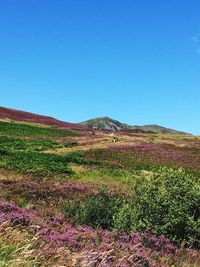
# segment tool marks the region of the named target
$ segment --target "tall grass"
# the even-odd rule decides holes
[[[0,223],[0,267],[34,267],[39,266],[39,262],[37,257],[34,252],[34,246],[37,241],[36,237],[33,239],[29,236],[27,232],[23,231],[21,231],[10,226],[8,222]]]

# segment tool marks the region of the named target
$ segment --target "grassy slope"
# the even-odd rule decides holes
[[[0,119],[4,119],[8,120],[21,122],[36,123],[53,126],[78,129],[82,128],[80,125],[72,123],[70,123],[58,120],[52,117],[36,114],[19,110],[12,109],[0,106]]]

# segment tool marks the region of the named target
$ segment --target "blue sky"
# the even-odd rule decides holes
[[[71,0],[7,0],[0,3],[0,105],[52,116],[66,121],[77,122],[100,116],[109,116],[127,123],[139,125],[150,124],[157,124],[193,133],[200,134],[200,30],[200,0],[183,0],[179,1],[169,0]]]

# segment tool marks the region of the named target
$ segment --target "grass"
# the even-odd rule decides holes
[[[42,151],[50,149],[54,149],[60,147],[62,147],[62,144],[56,141],[48,140],[27,140],[19,138],[10,137],[4,136],[0,136],[0,143],[1,149],[4,149],[10,151]]]
[[[33,126],[47,128],[52,128],[55,126],[53,125],[49,125],[40,123],[25,121],[18,121],[7,118],[3,118],[5,119],[0,119],[1,122],[5,122],[19,124],[23,124]]]
[[[138,152],[130,153],[129,153],[122,151],[116,151],[104,149],[99,149],[97,150],[93,149],[95,150],[86,151],[85,154],[87,158],[95,160],[101,162],[104,167],[125,169],[126,170],[150,170],[155,167],[156,164],[155,164],[145,155]]]
[[[0,243],[0,267],[32,267],[39,266],[38,261],[36,255],[34,255],[34,252],[33,247],[34,243],[30,236],[24,231],[21,231],[17,229],[14,229],[7,224],[9,223],[3,223],[1,224],[0,225],[0,238],[1,242]]]
[[[114,189],[118,191],[128,192],[132,190],[132,186],[134,183],[133,172],[132,172],[128,170],[118,169],[113,169],[97,168],[93,169],[86,166],[82,166],[75,164],[71,164],[70,166],[75,173],[76,174],[72,176],[72,180],[75,180],[76,182],[85,183],[98,184],[96,185],[106,186],[111,189]]]
[[[147,147],[150,144],[150,148],[145,149],[141,148],[136,148],[127,146],[123,148],[118,150],[110,149],[94,149],[83,152],[87,158],[101,162],[103,166],[111,168],[118,168],[130,170],[155,170],[161,166],[174,167],[180,167],[188,169],[192,172],[196,172],[200,175],[199,163],[200,153],[200,149],[195,147],[190,148],[182,147],[177,147],[173,145],[167,145],[163,146],[158,144],[146,143]]]
[[[24,124],[13,123],[5,122],[0,121],[0,135],[22,136],[27,136],[44,137],[53,138],[58,137],[56,138],[63,137],[72,137],[77,135],[67,130],[62,130],[44,127],[38,127],[30,125]]]

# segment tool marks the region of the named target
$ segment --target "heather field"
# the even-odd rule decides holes
[[[47,126],[9,122],[1,121],[0,126],[0,267],[52,266],[59,267],[135,267],[200,267],[200,137],[188,135],[169,134],[115,133],[104,131],[98,131],[94,132],[87,129],[80,130]],[[112,142],[114,134],[118,142]]]

